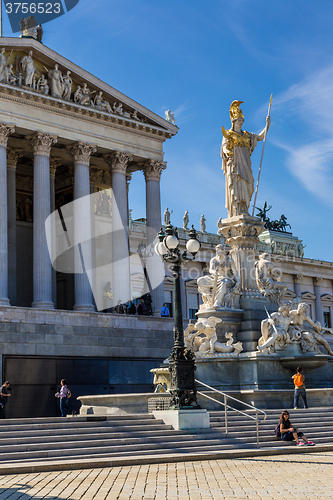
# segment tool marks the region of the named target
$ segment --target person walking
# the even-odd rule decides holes
[[[170,317],[170,312],[166,304],[167,303],[163,303],[163,306],[160,311],[160,316],[163,317]]]
[[[12,395],[8,392],[9,384],[10,386],[9,381],[5,381],[0,390],[0,418],[6,418],[6,414],[5,409],[8,401],[8,397],[9,397]]]
[[[146,315],[146,307],[144,301],[143,297],[142,299],[141,297],[140,302],[137,307],[137,314],[140,315]]]
[[[55,394],[55,397],[58,397],[60,400],[60,407],[61,417],[66,417],[66,415],[70,413],[73,415],[76,413],[75,410],[73,412],[71,408],[70,409],[67,405],[69,397],[71,397],[71,392],[68,387],[68,384],[65,378],[60,381],[61,387],[60,391]]]
[[[289,412],[285,409],[281,414],[279,424],[280,422],[280,436],[283,441],[291,441],[296,440],[296,446],[301,446],[306,444],[308,446],[313,446],[316,444],[313,442],[308,440],[302,432],[298,431],[298,429],[291,424],[289,417]]]
[[[292,377],[294,384],[295,388],[294,393],[294,409],[298,408],[299,395],[300,397],[300,394],[303,400],[304,408],[308,408],[307,400],[306,395],[306,390],[304,382],[305,378],[302,374],[302,370],[301,366],[296,368],[296,373]]]

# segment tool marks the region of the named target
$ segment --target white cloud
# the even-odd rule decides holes
[[[273,141],[278,146],[288,152],[287,165],[292,174],[300,181],[307,190],[333,206],[332,192],[333,188],[333,122],[331,118],[333,114],[333,64],[322,71],[292,86],[274,99],[274,115],[278,118],[282,116],[289,120],[296,119],[299,123],[297,140],[289,126],[287,130],[288,136],[284,131],[283,124],[279,124],[279,139]],[[299,134],[305,124],[303,136]]]

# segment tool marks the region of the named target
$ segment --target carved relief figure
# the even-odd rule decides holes
[[[297,309],[290,311],[291,320],[291,333],[295,336],[300,331],[302,340],[301,344],[302,350],[305,351],[310,350],[306,344],[314,345],[312,344],[322,345],[331,356],[333,356],[333,353],[328,342],[324,338],[322,334],[323,331],[326,331],[332,334],[333,332],[331,329],[327,328],[321,326],[320,322],[313,322],[313,321],[308,314],[309,309],[309,305],[303,302],[298,304]],[[302,326],[305,322],[309,324],[312,329]]]
[[[58,64],[55,64],[55,65],[54,69],[48,70],[45,68],[48,73],[48,77],[50,92],[51,96],[57,98],[62,98],[64,89],[64,85],[62,79],[62,73],[59,69]]]
[[[10,64],[6,67],[5,82],[7,84],[15,84],[17,79],[17,78],[13,71],[13,66],[14,65]]]
[[[120,103],[116,103],[116,101],[113,105],[113,111],[114,113],[122,115],[123,113],[122,104]]]
[[[41,91],[43,94],[48,95],[49,91],[49,86],[44,74],[43,73],[39,79],[38,78],[37,85],[37,90]]]
[[[103,111],[110,113],[112,112],[112,109],[109,103],[110,102],[108,102],[102,98],[103,94],[103,92],[101,91],[95,96],[94,101],[94,107]]]
[[[0,54],[0,82],[1,82],[5,81],[7,84],[8,82],[6,80],[7,72],[7,64],[13,51],[13,49],[10,53],[8,57],[5,56],[5,48],[2,48]]]
[[[268,354],[275,351],[277,347],[280,349],[286,348],[288,344],[295,343],[300,344],[301,352],[311,352],[320,353],[319,346],[323,346],[331,357],[333,354],[329,344],[323,336],[323,330],[333,334],[332,329],[325,328],[318,322],[314,323],[308,314],[309,306],[305,302],[284,303],[280,306],[277,312],[273,313],[266,319],[261,322],[261,331],[262,335],[258,342],[258,350]]]
[[[262,295],[268,298],[272,302],[280,303],[287,289],[287,285],[280,281],[280,270],[273,265],[270,254],[264,253],[259,256],[259,261],[257,261],[255,265],[256,275],[256,280],[258,288]]]
[[[239,106],[243,101],[234,100],[230,107],[230,115],[232,126],[230,130],[226,130],[222,127],[223,138],[222,143],[221,154],[223,161],[223,169],[226,179],[226,207],[228,211],[228,216],[230,217],[248,213],[250,202],[254,189],[254,181],[251,166],[251,156],[257,144],[257,142],[263,140],[270,126],[270,117],[266,118],[267,124],[260,134],[250,133],[242,130],[244,120],[244,116]]]
[[[81,104],[87,105],[91,105],[91,99],[92,95],[97,91],[90,91],[90,90],[87,85],[87,83],[84,83],[82,88],[82,92],[83,98]]]
[[[76,91],[74,93],[74,102],[80,104],[83,97],[83,96],[80,84],[79,86],[78,84]]]
[[[211,259],[209,268],[210,274],[205,276],[199,277],[197,281],[199,293],[202,295],[203,303],[200,307],[201,310],[212,308],[216,309],[220,307],[235,307],[235,301],[238,297],[240,293],[239,285],[240,281],[239,275],[236,268],[233,260],[222,245],[216,245],[216,256]]]
[[[268,352],[269,348],[274,347],[275,343],[281,347],[282,347],[290,343],[290,337],[288,331],[289,326],[292,320],[290,312],[292,306],[291,303],[285,303],[278,308],[278,312],[272,313],[269,318],[265,319],[261,322],[261,336],[258,342],[258,350]]]
[[[62,97],[66,100],[70,100],[71,96],[73,81],[70,75],[72,74],[70,73],[72,72],[68,71],[65,73],[67,74],[62,77],[63,89]]]
[[[229,353],[233,352],[240,353],[243,349],[241,342],[233,343],[233,336],[231,332],[225,335],[228,340],[226,343],[217,342],[216,325],[222,322],[221,318],[211,317],[207,319],[200,319],[194,325],[190,323],[184,333],[184,338],[187,349],[191,349],[197,356],[204,354],[225,353]]]
[[[29,54],[21,59],[21,65],[22,71],[24,78],[25,86],[29,86],[30,88],[33,84],[33,81],[35,72],[37,72],[36,67],[35,69],[33,58],[32,60],[33,51],[29,51]]]

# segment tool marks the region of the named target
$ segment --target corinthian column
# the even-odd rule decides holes
[[[160,178],[163,170],[166,169],[166,163],[153,160],[148,160],[143,166],[146,185],[146,208],[147,230],[147,246],[151,245],[156,238],[161,226],[161,212],[160,189]],[[158,315],[163,304],[164,300],[164,267],[160,258],[154,255],[153,257],[147,259],[147,272],[150,279],[152,290],[152,303],[154,315]]]
[[[126,302],[131,299],[130,272],[129,244],[128,237],[128,217],[127,200],[126,177],[126,171],[128,163],[132,160],[132,156],[118,151],[115,151],[105,157],[110,167],[111,173],[111,182],[113,199],[112,208],[112,280],[113,300],[115,304]]]
[[[8,286],[8,294],[11,305],[16,305],[16,282],[17,278],[16,273],[16,169],[19,158],[23,156],[22,152],[23,151],[11,148],[7,148],[7,167],[8,179],[7,183],[8,205],[8,271],[9,275]]]
[[[0,236],[0,305],[9,305],[8,292],[8,241],[7,198],[7,150],[8,136],[14,132],[15,128],[13,125],[1,124],[0,125]]]
[[[297,297],[300,297],[301,295],[301,282],[303,278],[303,275],[299,274],[295,275],[294,275],[293,279],[294,283],[294,292],[295,292]]]
[[[50,161],[50,211],[52,214],[55,210],[55,176],[57,168],[61,165],[62,161],[60,158],[52,158]],[[52,267],[52,300],[55,307],[57,307],[56,302],[57,295],[56,292],[56,270]],[[52,225],[53,232],[51,236],[53,244],[51,245],[54,247],[54,251],[56,254],[56,236],[55,225]]]
[[[68,148],[74,159],[74,233],[75,259],[74,265],[75,273],[75,301],[74,310],[90,312],[94,311],[92,292],[88,277],[92,280],[91,234],[90,175],[89,177],[90,158],[92,153],[96,152],[96,147],[88,144],[78,142]]]
[[[27,138],[33,148],[34,158],[34,182],[33,205],[33,300],[32,307],[36,308],[51,309],[55,306],[52,301],[52,271],[51,262],[48,250],[45,229],[45,220],[50,214],[50,154],[51,146],[57,142],[56,136],[40,132],[36,132],[35,134]]]
[[[315,311],[316,321],[318,321],[323,324],[323,313],[321,299],[321,284],[323,279],[319,277],[315,277],[314,279],[313,277],[314,289],[314,293],[316,297],[315,300]]]

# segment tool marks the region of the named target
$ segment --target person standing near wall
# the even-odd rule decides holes
[[[301,395],[303,400],[304,406],[304,408],[308,408],[307,400],[306,395],[306,391],[304,382],[305,378],[302,374],[302,370],[301,366],[296,368],[296,373],[292,377],[294,384],[295,388],[294,393],[294,409],[298,409],[298,404],[299,396]]]
[[[10,385],[8,381],[7,381],[1,386],[0,393],[0,418],[5,418],[5,411],[6,405],[8,401],[8,397],[12,396],[11,395],[8,391],[9,385]]]
[[[71,392],[68,387],[68,384],[65,378],[60,381],[61,387],[60,392],[59,392],[54,395],[60,399],[60,405],[61,417],[66,417],[66,415],[70,413],[73,415],[77,412],[73,411],[72,410],[72,409],[67,406],[67,403],[70,396],[71,398]]]

